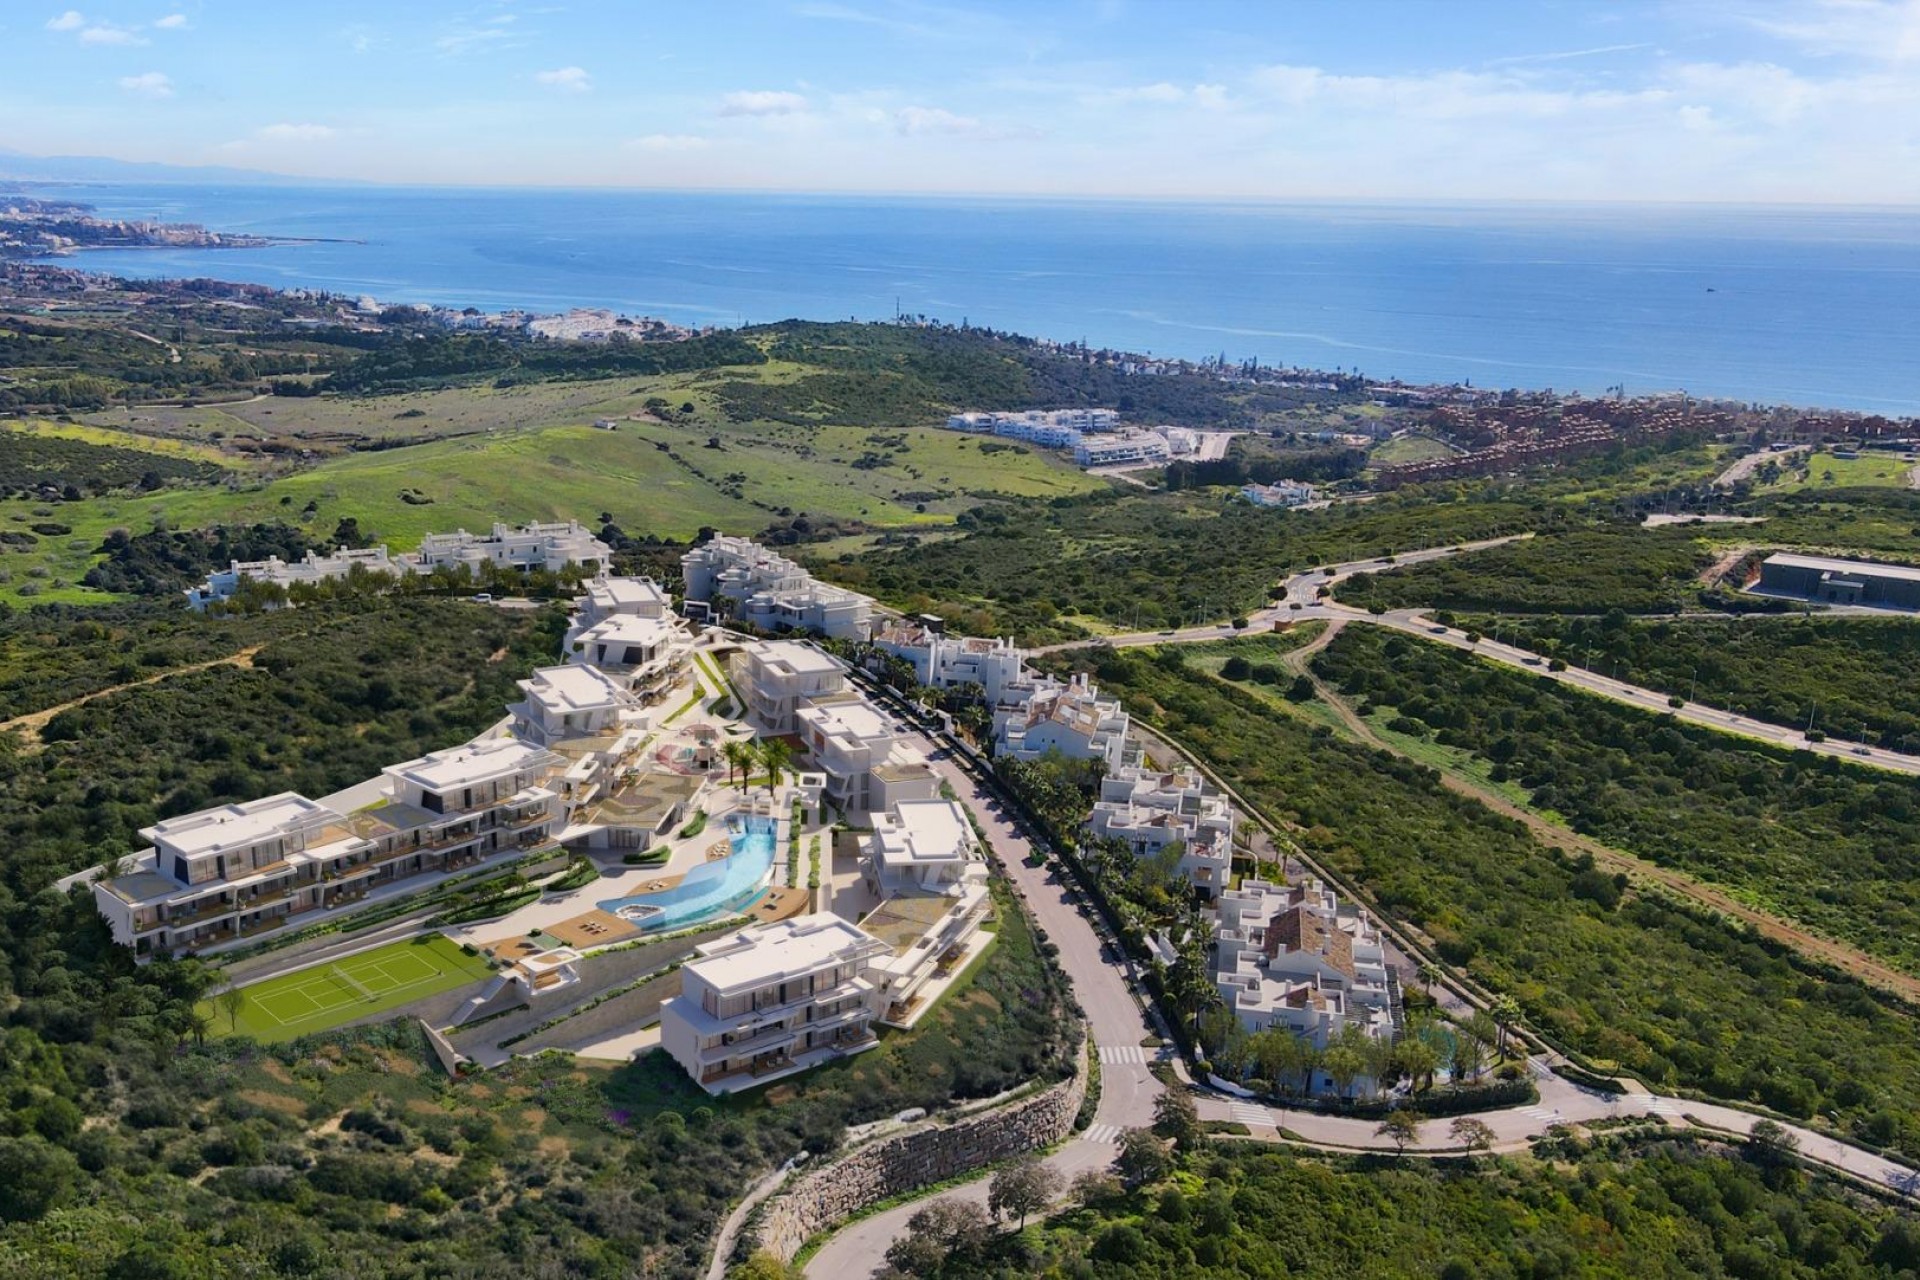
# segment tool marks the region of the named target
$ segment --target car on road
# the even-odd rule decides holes
[[[1443,635],[1448,634],[1448,627],[1436,625],[1429,628],[1430,634]]]
[[[1853,755],[1865,757],[1871,755],[1870,750],[1864,746],[1856,746],[1851,749]]]
[[[472,596],[472,602],[487,604],[493,602],[493,596],[489,593],[478,593]]]
[[[1524,665],[1536,667],[1542,665],[1542,659],[1536,656],[1529,656],[1522,659]]]

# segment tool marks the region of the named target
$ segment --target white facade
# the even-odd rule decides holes
[[[923,623],[899,623],[875,634],[875,648],[911,663],[919,684],[946,689],[972,683],[980,685],[989,707],[1011,702],[1015,691],[1026,686],[1025,653],[1008,640],[946,635]]]
[[[873,770],[888,763],[909,764],[919,756],[909,748],[894,720],[853,690],[807,698],[795,709],[795,730],[808,751],[810,767],[826,776],[825,798],[846,813],[864,812],[873,808]]]
[[[892,954],[872,960],[865,973],[882,995],[885,1012],[880,1019],[890,1025],[911,1026],[929,1005],[928,988],[945,976],[959,971],[975,943],[990,904],[987,869],[968,816],[957,802],[931,798],[898,804],[876,820],[868,844],[864,877],[869,889],[881,897],[881,903],[863,920],[863,927],[889,945]]]
[[[842,692],[846,687],[845,667],[839,661],[810,645],[792,641],[761,641],[741,646],[733,674],[746,702],[748,716],[764,731],[778,736],[796,733],[798,710],[811,699]]]
[[[841,639],[866,639],[871,629],[873,600],[865,595],[820,582],[793,561],[744,538],[719,535],[682,556],[685,596],[689,602],[704,602],[739,621],[766,631],[803,630]]]
[[[537,669],[531,677],[517,682],[525,697],[509,708],[516,736],[548,747],[567,740],[612,735],[644,725],[645,717],[629,688],[594,665],[571,665]]]
[[[231,598],[243,578],[286,588],[302,583],[311,583],[344,578],[356,570],[393,576],[406,571],[406,566],[391,557],[385,545],[369,548],[343,550],[322,556],[310,551],[300,560],[290,562],[274,557],[258,561],[231,561],[228,569],[213,572],[204,583],[185,592],[191,607],[199,611],[211,603]]]
[[[1254,879],[1217,897],[1215,980],[1220,993],[1249,1032],[1272,1026],[1288,1029],[1323,1049],[1349,1026],[1357,1026],[1370,1036],[1389,1039],[1395,1031],[1386,955],[1377,930],[1365,913],[1341,910],[1336,895],[1318,881],[1290,886]],[[1331,1088],[1333,1082],[1321,1079],[1318,1088]]]
[[[888,896],[904,892],[937,892],[974,878],[985,879],[983,856],[965,811],[957,801],[936,799],[896,804],[889,812],[876,816],[868,843],[867,881],[877,894]]]
[[[1316,501],[1316,492],[1312,485],[1284,480],[1271,485],[1250,484],[1243,486],[1240,492],[1247,500],[1257,506],[1271,508],[1290,508],[1308,504]]]
[[[1101,781],[1101,795],[1089,814],[1088,827],[1094,837],[1125,841],[1137,857],[1153,856],[1177,842],[1183,849],[1178,869],[1196,889],[1215,896],[1230,884],[1234,812],[1227,799],[1196,773],[1151,770],[1138,766],[1126,766],[1114,771]]]
[[[1128,738],[1129,718],[1117,699],[1102,698],[1084,673],[1076,675],[1069,685],[1049,687],[1035,694],[1025,706],[1007,715],[997,730],[996,753],[1033,761],[1055,751],[1070,759],[1096,759],[1105,762],[1110,772],[1120,769],[1129,754]]]
[[[442,567],[469,570],[488,564],[505,568],[553,570],[576,564],[604,567],[610,563],[613,551],[577,521],[533,523],[517,528],[495,522],[489,535],[475,535],[461,529],[449,534],[427,534],[417,551],[401,558],[416,572],[427,573]]]
[[[1132,464],[1146,464],[1166,461],[1174,454],[1167,437],[1159,432],[1137,431],[1095,439],[1083,439],[1074,449],[1075,461],[1082,466],[1091,467]]]
[[[1034,410],[1014,412],[969,412],[949,415],[947,429],[995,435],[1051,448],[1075,448],[1082,443],[1085,434],[1117,431],[1119,423],[1118,412],[1112,409],[1092,408],[1044,411]]]
[[[839,917],[820,913],[749,929],[701,945],[681,970],[681,992],[661,1008],[661,1046],[703,1088],[718,1095],[802,1070],[831,1058],[873,1047],[872,1023],[881,1011],[880,993],[862,974],[868,963],[887,952],[886,945]]]

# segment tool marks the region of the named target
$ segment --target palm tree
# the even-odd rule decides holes
[[[1492,1002],[1489,1011],[1498,1029],[1499,1034],[1498,1049],[1500,1056],[1505,1057],[1508,1051],[1508,1043],[1513,1027],[1520,1019],[1521,1011],[1516,999],[1511,994],[1501,994]]]
[[[770,793],[776,789],[791,760],[792,750],[789,744],[782,738],[768,738],[760,741],[757,746],[757,753],[760,761],[768,771],[767,785]]]
[[[1427,995],[1431,997],[1434,989],[1441,977],[1441,972],[1438,966],[1430,961],[1422,961],[1418,967],[1418,978],[1425,988]]]
[[[733,784],[736,774],[740,777],[744,790],[744,783],[750,772],[755,753],[754,748],[744,741],[730,740],[723,744],[722,753],[727,762],[729,771],[729,784]]]

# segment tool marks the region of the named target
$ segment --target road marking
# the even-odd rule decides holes
[[[1240,1123],[1255,1127],[1278,1127],[1273,1113],[1269,1108],[1249,1102],[1235,1102],[1230,1105],[1231,1118]]]
[[[1147,1062],[1146,1050],[1137,1045],[1123,1045],[1121,1046],[1100,1046],[1099,1053],[1100,1061],[1104,1064],[1143,1064]]]
[[[1520,1114],[1536,1120],[1552,1123],[1559,1123],[1561,1118],[1557,1112],[1547,1108],[1536,1106],[1520,1108]]]
[[[1117,1126],[1109,1124],[1094,1124],[1085,1131],[1082,1136],[1085,1140],[1096,1144],[1111,1145],[1116,1145],[1122,1130]]]

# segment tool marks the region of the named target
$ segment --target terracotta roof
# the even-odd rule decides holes
[[[1356,977],[1351,935],[1337,928],[1329,928],[1322,918],[1303,904],[1296,904],[1275,917],[1265,930],[1264,953],[1269,959],[1274,958],[1282,947],[1315,955],[1351,980]]]

